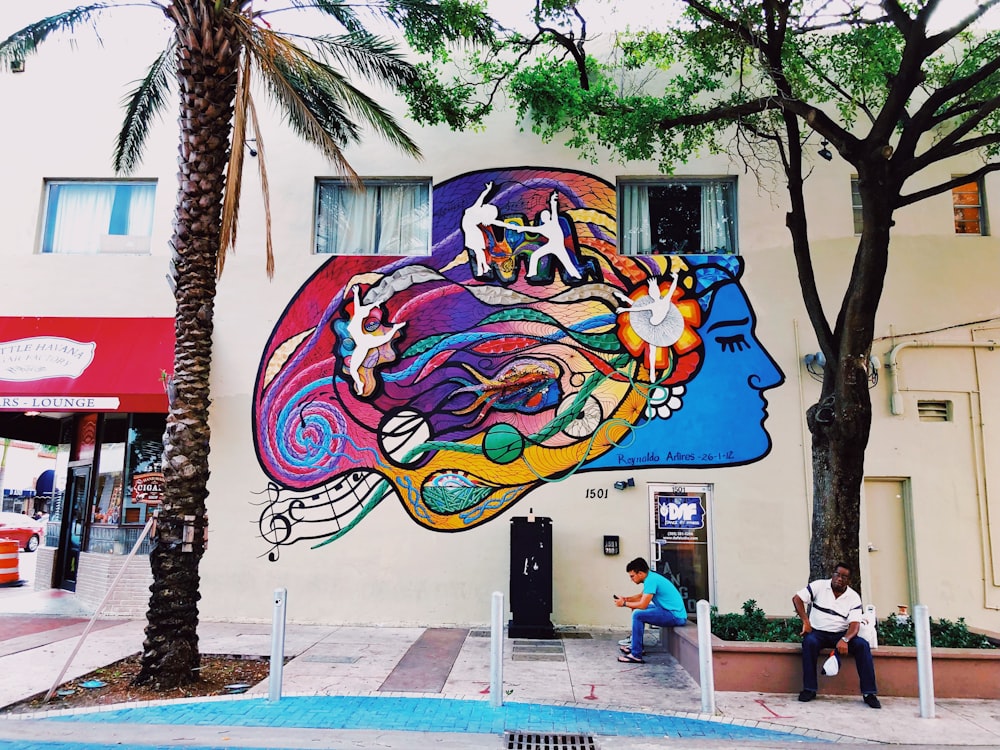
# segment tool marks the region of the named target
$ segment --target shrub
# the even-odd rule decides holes
[[[757,605],[757,601],[750,599],[742,605],[742,613],[718,614],[716,607],[712,607],[712,632],[719,638],[732,641],[801,642],[801,624],[798,618],[769,618]],[[946,619],[930,620],[931,645],[935,647],[992,649],[997,647],[985,636],[970,632],[963,618],[959,618],[955,623]],[[894,615],[877,622],[876,627],[879,645],[894,646],[915,646],[915,633],[912,618],[900,619]]]

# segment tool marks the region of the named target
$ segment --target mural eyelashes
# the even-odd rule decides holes
[[[386,497],[395,497],[418,524],[437,531],[464,531],[496,517],[540,484],[565,478],[575,472],[626,466],[721,467],[757,461],[769,453],[765,391],[783,383],[782,373],[755,336],[755,317],[740,282],[744,264],[738,256],[618,256],[615,188],[579,171],[520,168],[469,173],[435,186],[432,255],[394,259],[360,256],[330,258],[289,302],[264,351],[255,386],[253,417],[258,460],[271,481],[264,494],[259,532],[275,561],[281,546],[305,541],[319,547],[344,535]]]

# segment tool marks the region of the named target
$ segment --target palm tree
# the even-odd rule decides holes
[[[244,148],[249,132],[254,133],[265,206],[268,275],[273,269],[264,144],[250,85],[258,77],[300,137],[317,146],[343,175],[359,183],[344,155],[343,147],[360,141],[365,125],[407,155],[419,156],[419,148],[386,110],[351,83],[345,69],[399,91],[413,83],[418,70],[404,59],[391,41],[371,34],[346,0],[289,0],[281,12],[312,10],[337,23],[340,35],[299,36],[280,32],[270,22],[279,10],[262,10],[251,0],[137,0],[88,4],[37,21],[0,42],[0,65],[23,60],[54,33],[93,23],[108,11],[143,7],[162,12],[172,24],[169,40],[128,98],[124,123],[117,139],[113,162],[117,172],[129,172],[139,161],[152,118],[166,105],[171,82],[176,83],[179,105],[179,181],[172,239],[171,275],[176,303],[174,376],[170,387],[163,460],[165,495],[158,522],[158,540],[150,556],[153,575],[140,673],[135,682],[168,689],[197,680],[200,657],[197,636],[200,562],[204,549],[210,432],[208,422],[214,298],[226,254],[235,244]],[[361,7],[404,31],[411,42],[422,51],[460,39],[487,40],[490,26],[476,6],[450,1],[443,6],[432,0],[377,0]]]

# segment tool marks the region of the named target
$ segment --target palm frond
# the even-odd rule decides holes
[[[413,84],[417,77],[416,68],[405,60],[392,40],[378,37],[364,31],[347,35],[311,37],[307,40],[325,57],[331,58],[341,67],[353,70],[370,80],[388,84],[399,89]]]
[[[247,42],[270,92],[281,105],[292,128],[305,140],[318,146],[341,173],[357,179],[343,153],[343,147],[360,140],[361,132],[355,120],[359,118],[365,121],[385,139],[408,154],[419,155],[418,147],[389,114],[371,98],[351,85],[344,74],[314,57],[280,34],[248,24]]]
[[[315,9],[332,17],[349,32],[362,32],[364,28],[351,4],[340,0],[290,0],[291,5],[298,8]]]
[[[217,256],[217,277],[222,275],[227,254],[235,249],[237,235],[243,168],[246,150],[247,116],[251,100],[250,91],[250,54],[244,49],[237,81],[233,118],[233,124],[221,219],[219,250]]]
[[[175,45],[172,40],[167,48],[156,57],[150,66],[144,78],[138,81],[136,88],[129,93],[122,102],[126,105],[125,119],[117,137],[113,158],[113,165],[116,173],[130,173],[141,159],[152,119],[163,110],[170,87],[169,79],[175,74]]]
[[[256,109],[253,99],[248,99],[248,111],[255,136],[258,154],[258,167],[264,210],[266,250],[266,271],[269,279],[273,278],[274,268],[274,256],[271,229],[272,225],[269,188],[266,166],[266,149],[259,125]]]
[[[83,24],[94,25],[95,18],[102,11],[114,5],[101,3],[80,6],[42,19],[14,33],[0,43],[0,63],[8,63],[18,60],[22,61],[37,51],[38,47],[54,33],[73,30]]]

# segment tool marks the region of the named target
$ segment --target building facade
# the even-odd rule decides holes
[[[238,248],[220,281],[214,320],[209,546],[202,563],[202,616],[268,620],[275,587],[288,588],[288,617],[301,622],[431,624],[488,622],[491,596],[537,573],[536,558],[512,552],[512,518],[547,519],[551,527],[551,620],[559,626],[625,626],[609,595],[630,591],[624,563],[642,555],[676,580],[691,609],[702,597],[728,612],[753,598],[770,614],[791,614],[790,598],[807,578],[812,492],[806,409],[817,400],[822,363],[802,304],[786,228],[784,187],[722,155],[695,159],[666,177],[652,164],[591,160],[522,132],[507,112],[478,134],[415,129],[425,159],[406,159],[374,143],[347,154],[367,190],[349,191],[321,158],[272,119],[265,119],[277,273],[265,277],[263,209],[255,170],[246,170]],[[0,97],[23,116],[0,124],[8,150],[0,203],[6,234],[0,290],[0,423],[12,437],[61,446],[57,485],[67,495],[59,519],[50,519],[48,585],[67,587],[72,554],[108,579],[109,557],[130,551],[157,500],[156,440],[165,414],[173,304],[167,276],[176,150],[170,121],[157,126],[141,170],[124,180],[110,173],[110,141],[118,126],[121,73],[138,53],[123,39],[98,55],[83,42],[28,60],[23,72],[0,77]],[[869,372],[874,415],[862,505],[862,596],[882,613],[923,602],[933,614],[1000,631],[1000,508],[1000,444],[990,425],[1000,422],[1000,260],[987,220],[1000,183],[994,177],[899,211]],[[857,207],[850,166],[818,159],[806,186],[818,279],[829,316],[835,316],[857,247]],[[975,163],[956,161],[941,178],[972,172]],[[21,434],[25,422],[42,419],[48,429]]]

